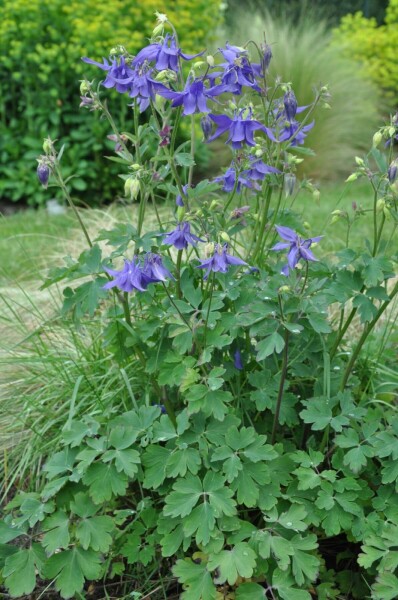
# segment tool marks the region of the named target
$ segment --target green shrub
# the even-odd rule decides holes
[[[108,125],[98,121],[97,116],[76,114],[79,101],[79,79],[93,74],[80,60],[83,55],[100,60],[117,44],[123,44],[133,54],[144,46],[151,32],[154,10],[165,11],[179,27],[181,47],[188,52],[198,47],[204,48],[211,32],[219,22],[220,12],[218,0],[206,1],[180,0],[176,2],[152,0],[141,3],[130,0],[124,1],[84,0],[65,3],[60,0],[3,0],[0,27],[0,197],[11,201],[27,200],[30,205],[44,201],[44,196],[36,181],[36,156],[40,151],[42,138],[49,135],[54,138],[62,138],[70,150],[68,154],[70,172],[79,175],[70,183],[75,190],[86,192],[84,203],[97,204],[114,198],[120,190],[120,182],[117,178],[117,171],[112,163],[103,165],[103,140],[110,131]],[[125,120],[130,118],[125,102],[119,96],[116,101],[118,125],[123,129]],[[89,176],[90,186],[80,176],[83,172]],[[108,141],[107,154],[114,146]]]
[[[342,48],[344,53],[360,62],[366,71],[373,80],[384,92],[388,101],[393,105],[396,100],[398,92],[398,63],[397,59],[398,41],[398,0],[390,0],[386,13],[385,23],[380,27],[374,18],[366,19],[362,12],[345,16],[342,20],[339,28],[335,29],[333,35],[334,45]]]
[[[316,125],[308,134],[308,146],[317,154],[305,161],[303,173],[321,179],[332,179],[349,173],[353,166],[352,156],[366,149],[369,145],[373,132],[377,125],[379,97],[376,88],[358,71],[356,63],[342,55],[338,48],[330,46],[330,35],[327,29],[326,22],[318,21],[305,13],[296,23],[289,19],[274,19],[269,13],[265,17],[258,15],[253,19],[238,13],[235,20],[235,25],[231,27],[230,37],[243,44],[249,39],[262,39],[265,33],[267,42],[271,44],[274,54],[270,67],[271,76],[279,75],[282,81],[291,83],[300,105],[308,105],[311,101],[313,88],[327,83],[331,96],[331,110],[317,109],[314,116]]]

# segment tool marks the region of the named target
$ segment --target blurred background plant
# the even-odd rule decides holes
[[[98,120],[97,114],[79,114],[79,80],[91,73],[80,57],[88,56],[101,61],[101,57],[107,57],[112,47],[119,44],[125,45],[131,53],[135,53],[144,46],[151,31],[155,10],[167,12],[180,32],[180,44],[186,52],[205,47],[220,20],[220,1],[190,0],[148,0],[144,3],[138,3],[134,0],[77,0],[67,3],[57,0],[2,0],[0,4],[2,15],[0,23],[0,198],[9,201],[24,201],[31,205],[43,203],[46,194],[36,185],[36,157],[40,152],[43,136],[63,140],[68,147],[68,171],[77,175],[70,183],[72,190],[83,192],[82,196],[86,205],[96,205],[114,199],[120,189],[116,164],[102,160],[106,135],[110,133],[108,125]],[[118,125],[121,129],[130,116],[125,100],[115,93],[112,102],[119,120]],[[111,155],[114,144],[108,140],[107,147]]]
[[[386,99],[392,109],[396,108],[398,93],[398,63],[397,59],[398,41],[398,0],[390,0],[386,10],[384,22],[381,26],[375,17],[369,18],[366,13],[358,12],[344,16],[339,27],[333,31],[333,45],[342,49],[345,56],[350,56],[360,63],[362,67],[370,77],[384,93]]]

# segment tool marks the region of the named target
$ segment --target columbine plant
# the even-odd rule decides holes
[[[81,595],[86,582],[121,577],[120,595],[131,593],[133,575],[139,597],[140,581],[164,578],[162,597],[176,593],[186,600],[245,599],[371,598],[390,600],[398,595],[394,553],[398,524],[394,491],[398,474],[395,463],[398,434],[393,409],[369,402],[367,378],[358,371],[362,349],[398,291],[383,236],[386,219],[397,219],[397,170],[391,142],[384,153],[374,148],[351,178],[366,177],[374,191],[374,237],[362,254],[348,248],[326,260],[321,235],[312,236],[291,208],[300,188],[294,172],[317,106],[329,99],[325,86],[316,93],[312,105],[300,107],[291,86],[269,78],[268,69],[272,55],[270,45],[226,46],[211,54],[186,55],[179,47],[177,34],[165,15],[160,15],[152,40],[134,58],[123,47],[113,49],[109,59],[85,58],[91,78],[95,66],[106,74],[101,85],[83,81],[81,105],[108,119],[127,199],[132,200],[131,220],[91,240],[63,179],[56,143],[47,139],[38,169],[40,183],[60,185],[79,219],[89,246],[79,259],[52,273],[46,285],[68,279],[63,312],[79,320],[86,314],[105,323],[104,343],[109,353],[109,368],[134,365],[135,384],[126,380],[131,404],[123,413],[110,406],[82,415],[77,401],[66,420],[59,452],[45,459],[45,481],[39,492],[18,494],[9,506],[3,529],[4,555],[2,575],[12,596],[32,593],[37,575],[51,581],[63,599]],[[194,173],[199,123],[206,143],[221,138],[231,149],[231,164],[216,178],[197,182]],[[102,85],[130,97],[132,132],[120,132],[103,96]],[[379,132],[379,142],[393,140],[398,130],[395,122]],[[146,226],[147,208],[158,218],[158,229],[150,232]],[[191,121],[191,140],[182,141],[179,124]],[[360,315],[359,331],[349,330],[355,316]],[[113,248],[102,256],[97,240]],[[319,194],[309,181],[304,186]]]

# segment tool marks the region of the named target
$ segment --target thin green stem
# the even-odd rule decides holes
[[[190,324],[181,312],[177,305],[175,303],[166,286],[162,281],[163,287],[168,297],[170,302],[176,310],[182,320],[186,325],[193,334],[193,330]]]
[[[181,266],[183,250],[178,250],[177,256],[176,269],[176,286],[177,296],[180,300],[182,296],[181,285]]]
[[[58,166],[55,166],[55,173],[62,191],[69,205],[72,209],[77,219],[89,246],[92,249],[93,245],[87,230],[72,199],[67,188],[63,179],[62,174]]]
[[[210,285],[210,294],[208,298],[209,302],[204,326],[204,348],[206,348],[206,342],[208,325],[208,321],[210,313],[213,294],[214,288],[214,281],[215,275],[213,271],[211,279],[211,285],[209,279],[208,286]]]
[[[285,343],[282,362],[282,368],[280,381],[277,400],[272,430],[271,439],[271,444],[275,443],[276,434],[279,421],[280,410],[282,402],[284,387],[286,379],[288,362],[288,354],[289,332],[286,328],[285,330],[284,337]]]

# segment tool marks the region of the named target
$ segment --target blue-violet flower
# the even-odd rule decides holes
[[[226,273],[231,265],[247,265],[247,263],[242,260],[227,253],[228,244],[221,245],[216,243],[214,253],[212,257],[201,261],[201,264],[195,268],[206,269],[206,272],[203,279],[207,279],[211,271],[212,272],[217,272]]]
[[[195,245],[199,241],[203,242],[203,240],[194,234],[190,232],[190,224],[187,222],[180,222],[174,230],[166,234],[162,244],[172,245],[179,250],[186,249],[188,246],[188,244]]]
[[[288,243],[280,242],[275,245],[271,250],[278,251],[288,249],[288,257],[287,255],[288,264],[284,266],[281,272],[285,275],[289,275],[289,270],[295,268],[300,259],[307,261],[318,261],[309,249],[312,244],[320,241],[323,236],[305,239],[299,237],[295,231],[287,227],[281,226],[275,226],[276,229],[280,237]]]

